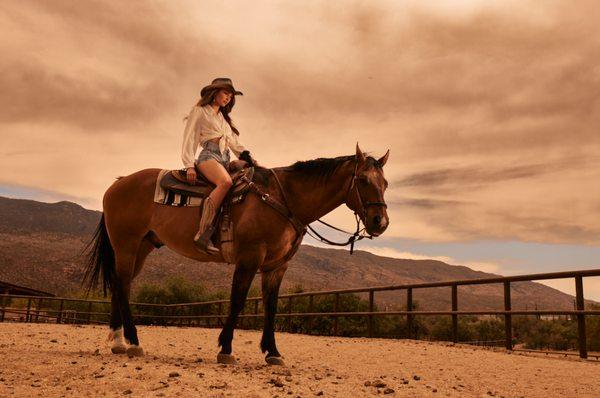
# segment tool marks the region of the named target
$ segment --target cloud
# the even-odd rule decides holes
[[[0,62],[0,128],[3,134],[0,181],[34,186],[75,196],[100,198],[114,177],[146,167],[179,167],[182,118],[197,99],[200,88],[216,76],[230,76],[243,93],[232,115],[242,132],[241,140],[267,166],[286,165],[298,160],[352,153],[355,141],[378,156],[391,149],[385,177],[394,182],[386,194],[393,217],[387,235],[429,240],[464,240],[494,237],[535,241],[599,243],[600,221],[590,216],[598,211],[600,164],[600,99],[595,88],[600,82],[597,60],[600,12],[593,2],[498,2],[472,1],[450,6],[411,1],[350,2],[342,9],[332,4],[314,1],[298,3],[201,3],[194,1],[152,3],[133,1],[118,5],[101,1],[77,2],[8,2],[0,11],[2,58]]]
[[[366,246],[360,245],[360,250],[364,250],[380,256],[403,259],[426,260],[437,260],[452,265],[460,265],[468,267],[474,270],[490,273],[498,273],[500,269],[500,265],[496,263],[488,261],[466,261],[460,262],[448,256],[433,256],[402,251],[392,247]]]
[[[521,179],[534,178],[545,174],[565,171],[565,169],[578,169],[586,166],[592,163],[591,159],[587,159],[578,157],[569,157],[544,163],[528,164],[506,167],[488,166],[490,167],[473,166],[441,169],[422,172],[407,176],[393,183],[398,187],[437,187],[441,185],[457,185],[462,187],[485,184],[490,184],[517,179]],[[596,167],[600,162],[600,158],[595,158],[596,162]]]

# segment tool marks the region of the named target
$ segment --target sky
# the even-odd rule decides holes
[[[184,119],[203,87],[216,77],[230,77],[245,96],[238,98],[232,116],[241,133],[240,139],[266,167],[284,166],[300,160],[353,154],[356,143],[377,158],[391,150],[385,173],[390,185],[385,195],[391,223],[383,237],[358,244],[358,248],[397,258],[431,258],[505,275],[600,267],[600,24],[600,8],[595,1],[347,1],[343,2],[221,1],[33,1],[7,0],[0,3],[0,135],[0,195],[48,201],[69,200],[100,211],[102,194],[115,178],[148,167],[179,168]],[[351,229],[354,217],[344,206],[324,219]],[[587,297],[600,300],[600,281],[584,279]],[[572,280],[554,281],[552,285],[572,293]]]

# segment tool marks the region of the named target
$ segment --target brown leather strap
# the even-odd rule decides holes
[[[283,217],[287,218],[289,222],[293,225],[297,233],[302,234],[306,231],[306,226],[301,223],[291,212],[287,206],[282,204],[272,197],[270,194],[266,193],[258,186],[253,182],[248,180],[244,175],[242,178],[248,183],[248,187],[257,194],[262,201],[280,213]],[[276,179],[285,201],[285,195],[282,187],[277,178]]]
[[[248,183],[250,190],[256,193],[262,201],[274,209],[290,222],[296,231],[296,237],[289,251],[285,254],[283,258],[271,264],[273,267],[268,272],[276,269],[286,263],[292,258],[299,248],[303,237],[306,232],[307,227],[298,220],[292,213],[287,205],[287,200],[285,196],[285,192],[275,172],[271,168],[270,170],[275,178],[285,204],[282,204],[265,192],[253,182],[249,180],[244,176],[241,177],[244,181]]]

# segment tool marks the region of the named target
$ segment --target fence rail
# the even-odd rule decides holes
[[[466,315],[492,315],[504,317],[504,345],[506,349],[513,350],[512,315],[565,315],[577,318],[579,357],[588,358],[586,342],[586,316],[600,315],[600,310],[585,310],[583,278],[588,277],[600,276],[600,269],[587,270],[521,275],[514,276],[381,286],[284,294],[279,296],[280,301],[285,303],[283,310],[276,315],[281,318],[286,318],[289,326],[293,318],[304,318],[307,325],[306,331],[310,332],[313,319],[321,317],[333,317],[333,334],[338,335],[338,317],[360,317],[366,319],[367,335],[372,338],[374,334],[374,318],[384,316],[406,316],[407,337],[412,338],[413,325],[415,316],[447,315],[452,317],[452,342],[458,342],[458,317]],[[5,294],[0,296],[0,321],[4,321],[7,314],[20,316],[16,319],[28,322],[36,322],[40,319],[53,319],[58,323],[108,323],[110,301],[55,297],[43,297]],[[150,320],[156,323],[167,325],[194,325],[211,326],[222,325],[230,300],[215,300],[203,302],[172,304],[131,303],[135,320]],[[511,283],[516,282],[562,279],[574,278],[576,294],[574,310],[512,310]],[[466,311],[458,309],[458,286],[503,284],[504,310],[472,310]],[[451,309],[446,311],[425,311],[415,310],[413,293],[416,289],[450,287]],[[406,291],[406,310],[398,311],[375,311],[375,292]],[[368,293],[368,311],[339,311],[341,294]],[[247,300],[245,309],[250,309],[251,313],[241,312],[239,320],[253,319],[256,328],[263,314],[259,312],[259,303],[262,297],[252,297]],[[314,298],[321,296],[334,296],[333,312],[314,312]],[[292,312],[293,301],[308,297],[308,310],[303,312]],[[26,301],[27,305],[20,308],[7,305],[16,300]],[[103,306],[106,311],[92,311],[93,306]],[[75,309],[67,309],[68,305],[78,307]],[[46,304],[45,310],[42,304]]]

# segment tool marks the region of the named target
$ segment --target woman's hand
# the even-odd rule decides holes
[[[233,160],[231,161],[229,166],[230,170],[234,172],[235,171],[240,170],[245,167],[247,166],[247,162],[243,160],[238,160],[240,159],[236,160]]]
[[[194,185],[195,181],[196,181],[197,175],[196,171],[194,167],[188,167],[186,171],[186,176],[187,180],[190,185]]]

